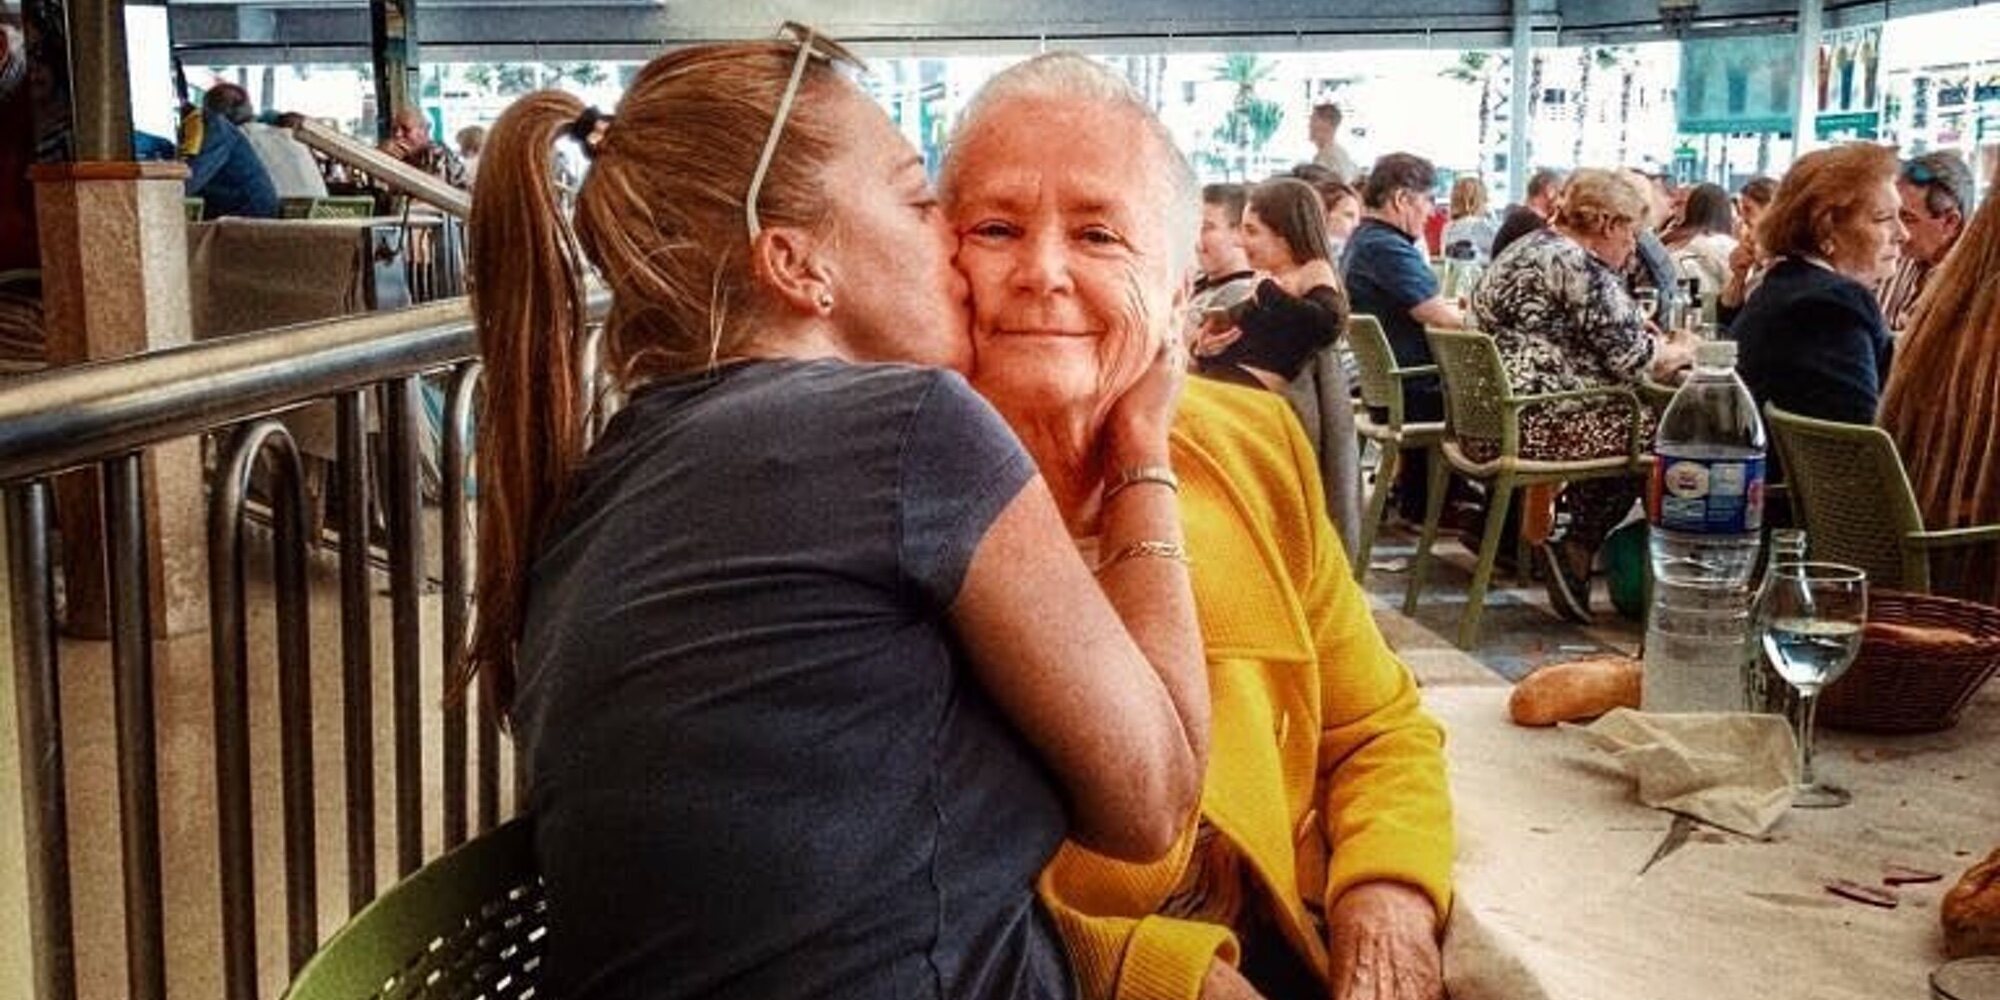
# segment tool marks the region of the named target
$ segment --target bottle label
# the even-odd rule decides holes
[[[1697,534],[1746,534],[1761,530],[1764,501],[1765,463],[1763,456],[1719,458],[1684,456],[1657,451],[1649,489],[1649,513],[1652,524],[1667,530]]]

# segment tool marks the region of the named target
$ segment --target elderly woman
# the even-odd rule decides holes
[[[2000,280],[2000,198],[1989,197],[1972,219],[1945,262],[1933,276],[1902,342],[1881,403],[1880,424],[1896,439],[1927,527],[1945,529],[2000,522]],[[1934,574],[1935,591],[2000,606],[2000,547],[1986,545]]]
[[[495,124],[471,215],[473,302],[485,365],[477,627],[469,664],[513,721],[528,779],[535,848],[550,900],[549,992],[560,997],[1066,997],[1075,978],[1031,883],[1066,835],[1133,861],[1165,854],[1197,800],[1206,746],[1206,689],[1186,567],[1156,552],[1180,547],[1166,433],[1181,377],[1177,357],[1135,358],[1125,393],[1106,397],[1101,457],[1130,473],[1100,504],[1105,556],[1093,582],[1026,452],[952,367],[969,361],[964,281],[950,265],[954,244],[916,154],[874,102],[835,69],[844,52],[802,29],[794,42],[691,47],[659,57],[637,74],[614,120],[557,91],[523,97]],[[581,377],[585,259],[612,291],[604,361],[630,400],[586,453]],[[549,174],[557,139],[579,142],[595,162],[566,221]]]
[[[1196,379],[1186,389],[1171,441],[1187,547],[1154,546],[1147,558],[1190,558],[1215,707],[1215,747],[1199,811],[1164,861],[1126,864],[1071,843],[1047,869],[1040,884],[1090,997],[1296,996],[1433,1000],[1441,995],[1437,934],[1449,905],[1452,832],[1439,727],[1421,711],[1413,679],[1382,641],[1323,509],[1314,463],[1297,422],[1277,395]],[[1165,128],[1124,82],[1082,56],[1052,53],[997,75],[968,107],[940,174],[973,298],[974,383],[1020,434],[1052,488],[1078,546],[1104,560],[1122,550],[1107,531],[1105,498],[1131,477],[1107,450],[1102,414],[1170,333],[1196,207],[1195,179]]]
[[[1740,344],[1738,371],[1760,405],[1769,402],[1796,414],[1852,423],[1873,423],[1894,347],[1872,288],[1895,268],[1908,233],[1900,219],[1901,199],[1895,185],[1899,163],[1892,149],[1868,143],[1853,143],[1806,154],[1785,175],[1759,230],[1760,244],[1775,261],[1730,327],[1731,334]]]
[[[1531,394],[1635,384],[1650,372],[1663,374],[1692,361],[1691,344],[1657,340],[1625,288],[1619,272],[1632,255],[1649,210],[1645,194],[1625,173],[1588,169],[1573,174],[1551,226],[1522,237],[1498,258],[1475,294],[1473,308],[1481,329],[1491,332],[1515,392]],[[1597,549],[1608,532],[1629,513],[1640,489],[1632,478],[1610,478],[1570,484],[1557,501],[1569,516],[1567,530],[1541,547],[1551,604],[1561,615],[1589,622],[1589,571]],[[1634,415],[1629,408],[1598,402],[1532,408],[1521,416],[1521,455],[1531,459],[1570,460],[1625,454],[1629,449]]]
[[[1240,229],[1240,243],[1249,265],[1267,276],[1255,286],[1252,297],[1225,317],[1226,326],[1196,343],[1197,370],[1206,376],[1280,392],[1297,377],[1316,352],[1332,343],[1344,330],[1348,312],[1347,300],[1327,254],[1322,203],[1317,192],[1304,181],[1280,177],[1258,185],[1249,192]],[[1345,400],[1344,387],[1335,396]]]

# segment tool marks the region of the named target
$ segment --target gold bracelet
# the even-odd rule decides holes
[[[1103,496],[1103,502],[1108,504],[1110,500],[1126,488],[1143,483],[1161,484],[1177,495],[1179,486],[1178,478],[1172,468],[1164,465],[1143,465],[1123,469],[1107,487]]]
[[[1184,545],[1179,542],[1149,539],[1130,543],[1099,563],[1094,572],[1100,573],[1123,562],[1138,558],[1160,558],[1169,559],[1185,565],[1191,565],[1191,560]]]

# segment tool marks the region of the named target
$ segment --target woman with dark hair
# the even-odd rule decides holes
[[[1243,217],[1241,243],[1251,266],[1266,275],[1240,309],[1215,316],[1196,348],[1198,371],[1205,376],[1280,391],[1298,376],[1315,353],[1334,342],[1345,327],[1349,304],[1327,255],[1324,204],[1310,183],[1280,177],[1257,185],[1250,193]]]
[[[970,363],[965,281],[951,266],[956,243],[915,153],[875,103],[836,69],[844,51],[801,28],[795,41],[686,47],[652,61],[632,81],[614,119],[553,90],[521,98],[492,127],[469,224],[473,303],[484,363],[476,632],[465,665],[515,727],[550,910],[549,993],[565,997],[1067,997],[1075,979],[1032,882],[1067,833],[1097,850],[1135,860],[1162,856],[1197,803],[1206,754],[1207,690],[1166,437],[1184,375],[1171,351],[1138,360],[1135,387],[1107,403],[1104,558],[1093,581],[1034,462],[996,414],[953,370]],[[603,365],[629,402],[587,447],[585,274],[609,286]],[[552,151],[567,138],[595,161],[565,220],[551,179]]]
[[[1719,296],[1730,275],[1730,257],[1736,248],[1735,221],[1728,193],[1719,185],[1704,183],[1693,189],[1684,204],[1680,223],[1662,238],[1673,257],[1681,280],[1694,279],[1697,283],[1697,293],[1706,296]]]
[[[1900,164],[1893,149],[1868,143],[1851,143],[1806,154],[1789,169],[1759,227],[1760,246],[1774,262],[1731,326],[1731,335],[1742,344],[1737,369],[1760,405],[1769,402],[1795,414],[1854,423],[1873,423],[1894,347],[1872,288],[1893,271],[1908,233],[1900,220],[1901,198],[1894,184]]]
[[[1731,323],[1769,264],[1769,259],[1758,243],[1757,230],[1763,216],[1776,196],[1777,180],[1764,176],[1757,176],[1744,183],[1735,200],[1736,229],[1733,234],[1737,242],[1728,260],[1729,270],[1718,297],[1718,322],[1725,326]]]

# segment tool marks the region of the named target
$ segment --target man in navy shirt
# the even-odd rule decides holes
[[[1400,366],[1426,365],[1433,361],[1424,333],[1426,326],[1460,330],[1466,323],[1458,307],[1441,297],[1438,279],[1418,241],[1425,221],[1434,208],[1435,169],[1429,161],[1408,153],[1391,153],[1376,160],[1363,192],[1364,218],[1350,238],[1341,262],[1353,313],[1374,315],[1382,325]],[[1440,421],[1444,416],[1441,385],[1435,376],[1405,381],[1405,419],[1414,422]],[[1404,465],[1396,487],[1400,511],[1410,520],[1421,519],[1427,471],[1423,453],[1414,453]]]

